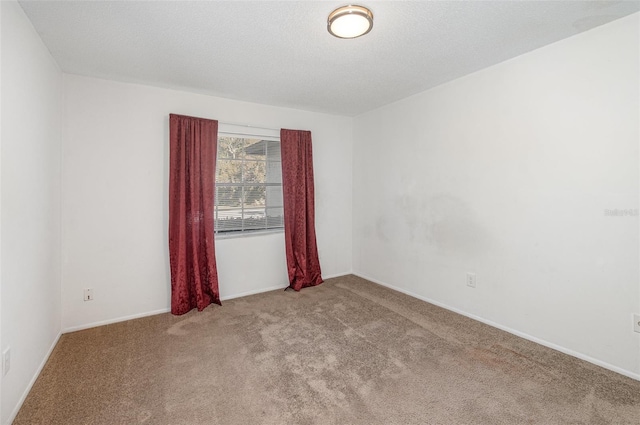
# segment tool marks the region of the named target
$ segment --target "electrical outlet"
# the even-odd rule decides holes
[[[640,333],[640,314],[634,314],[633,318],[634,320],[634,331]]]
[[[92,288],[86,288],[88,289],[84,289],[84,301],[91,301],[94,299],[93,290]]]
[[[2,354],[2,370],[3,376],[6,376],[10,369],[10,348],[7,348]]]
[[[466,282],[467,286],[474,288],[476,287],[476,274],[474,273],[467,272],[466,277]]]

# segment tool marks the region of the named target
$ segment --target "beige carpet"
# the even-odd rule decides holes
[[[276,291],[224,302],[223,307],[215,306],[179,317],[164,314],[63,335],[17,417],[14,424],[368,424],[640,424],[640,382],[625,377],[358,278],[349,276],[328,280],[322,285],[299,292]]]

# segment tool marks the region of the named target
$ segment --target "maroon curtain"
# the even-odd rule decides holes
[[[311,132],[307,131],[281,129],[282,180],[283,188],[285,240],[286,250],[286,256],[290,287],[297,291],[304,287],[317,285],[323,283],[317,249],[315,227],[313,166]]]
[[[211,303],[220,304],[214,242],[214,193],[218,121],[170,114],[170,162],[169,203],[169,248],[171,272],[171,313],[178,315],[183,314],[194,308],[202,310]]]

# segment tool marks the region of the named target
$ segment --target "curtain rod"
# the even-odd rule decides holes
[[[263,127],[246,124],[240,123],[224,122],[220,121],[219,123],[224,125],[228,125],[244,127],[251,128],[269,130],[275,131],[279,131],[282,129],[278,128],[275,128]]]

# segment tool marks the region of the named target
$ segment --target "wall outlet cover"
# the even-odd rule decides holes
[[[634,331],[640,333],[640,314],[634,314],[633,318],[634,320]]]
[[[94,299],[93,294],[93,289],[91,288],[86,288],[88,289],[84,289],[84,301],[90,301]]]
[[[467,272],[466,277],[466,282],[467,286],[474,288],[476,287],[476,274],[474,273]]]

